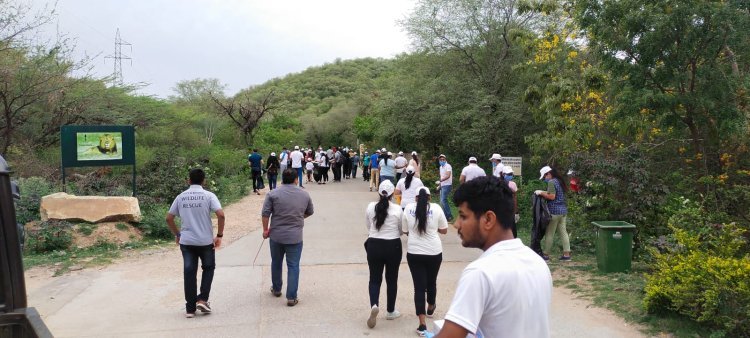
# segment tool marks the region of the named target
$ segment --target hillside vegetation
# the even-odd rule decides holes
[[[172,198],[184,188],[188,169],[197,166],[208,168],[212,189],[226,202],[245,195],[249,178],[245,159],[249,148],[258,148],[264,156],[285,146],[366,146],[420,152],[427,161],[441,152],[459,169],[470,155],[486,160],[493,153],[524,157],[522,200],[539,185],[535,171],[546,164],[556,166],[563,173],[573,168],[584,182],[581,192],[569,197],[573,252],[592,252],[594,220],[621,220],[636,224],[635,259],[647,266],[645,287],[637,293],[649,314],[687,317],[715,335],[747,337],[750,328],[750,98],[750,6],[746,1],[594,0],[556,1],[458,0],[418,0],[414,11],[400,23],[412,39],[414,50],[391,59],[336,60],[226,96],[220,79],[188,79],[175,85],[175,95],[166,100],[136,95],[133,88],[107,86],[107,79],[73,76],[86,60],[71,60],[66,42],[39,46],[19,38],[45,22],[45,17],[28,16],[22,6],[0,9],[0,40],[0,149],[23,184],[24,195],[19,214],[24,222],[36,219],[39,196],[60,189],[59,126],[71,124],[135,125],[139,199],[147,217],[139,226],[152,239],[170,236],[162,219]],[[68,190],[80,194],[129,195],[130,168],[79,168],[71,174]],[[530,217],[524,215],[520,227],[530,227]]]

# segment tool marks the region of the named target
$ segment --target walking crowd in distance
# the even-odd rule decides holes
[[[372,153],[341,147],[314,150],[295,146],[293,150],[282,149],[278,156],[273,151],[265,161],[256,148],[247,158],[255,195],[265,188],[263,177],[265,173],[270,191],[266,194],[262,212],[263,239],[269,239],[272,271],[270,293],[276,297],[282,296],[282,263],[287,260],[287,285],[285,294],[288,306],[298,305],[299,266],[303,245],[304,219],[314,214],[313,203],[303,184],[327,184],[330,170],[334,173],[332,182],[355,178],[361,168],[362,178],[377,195],[378,200],[367,205],[364,213],[368,236],[364,244],[369,270],[369,315],[365,323],[371,329],[376,327],[381,308],[380,291],[384,275],[386,284],[386,320],[398,319],[402,315],[396,308],[399,269],[403,255],[401,236],[406,236],[406,259],[412,277],[414,310],[418,320],[416,334],[429,337],[435,336],[427,328],[426,318],[431,318],[437,307],[437,281],[443,258],[441,235],[447,234],[450,222],[455,227],[464,247],[481,249],[484,253],[464,269],[443,322],[437,325],[439,337],[548,337],[552,282],[550,271],[545,261],[549,259],[555,232],[561,239],[563,247],[561,261],[572,260],[566,229],[566,184],[555,168],[546,166],[540,170],[541,178],[547,182],[547,190],[534,191],[535,204],[544,201],[542,211],[549,213],[547,222],[536,222],[545,215],[535,215],[530,249],[518,238],[516,224],[519,220],[517,197],[518,186],[514,181],[513,168],[504,165],[500,154],[493,154],[488,160],[493,164],[490,176],[478,165],[476,156],[469,158],[458,179],[459,185],[451,197],[458,211],[455,219],[448,199],[453,188],[453,170],[445,155],[438,154],[436,166],[426,165],[415,150],[408,160],[400,150],[396,155],[382,148]],[[167,215],[166,222],[183,254],[184,287],[187,318],[193,318],[197,309],[206,314],[211,313],[209,297],[215,264],[214,252],[221,244],[224,228],[224,214],[216,195],[202,188],[206,174],[198,168],[190,171],[190,188],[176,198]],[[432,203],[433,193],[420,178],[425,170],[436,170],[435,192],[440,203]],[[215,238],[210,215],[213,211],[217,215],[219,226]],[[199,259],[203,270],[199,293],[196,278]],[[175,217],[182,219],[181,228],[177,228]],[[281,187],[276,184],[280,173],[282,181]]]

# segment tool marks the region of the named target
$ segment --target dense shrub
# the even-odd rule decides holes
[[[16,206],[16,213],[17,221],[22,224],[25,224],[31,221],[39,220],[40,216],[39,214],[41,198],[56,191],[51,183],[40,177],[29,177],[31,178],[19,179],[18,183],[21,193],[21,197]]]
[[[679,211],[670,219],[669,226],[673,233],[669,238],[671,243],[651,250],[655,260],[653,266],[654,272],[647,276],[645,291],[644,306],[650,313],[658,313],[674,311],[702,323],[710,325],[722,333],[730,336],[747,337],[750,330],[750,258],[747,254],[747,246],[746,231],[734,223],[720,224],[710,222],[711,215],[691,202],[687,201],[684,209]]]
[[[67,250],[71,245],[73,240],[72,229],[74,225],[66,221],[51,220],[39,223],[37,227],[27,232],[26,237],[26,250],[36,253],[41,253],[58,250]]]
[[[135,227],[142,231],[144,237],[154,239],[171,239],[173,236],[166,223],[165,219],[170,205],[156,204],[140,201],[142,216],[142,222],[135,225]]]

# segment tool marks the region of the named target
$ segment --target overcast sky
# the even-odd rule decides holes
[[[407,15],[414,5],[414,0],[148,0],[59,0],[57,4],[57,19],[49,30],[58,30],[76,40],[76,54],[80,57],[85,54],[96,57],[93,61],[95,75],[105,76],[113,73],[113,60],[104,58],[114,53],[115,32],[119,28],[122,39],[132,44],[132,49],[124,45],[122,53],[132,57],[132,62],[123,59],[122,70],[125,83],[145,82],[150,84],[139,92],[164,98],[173,93],[171,89],[177,81],[198,78],[216,78],[228,85],[227,94],[232,95],[241,89],[314,66],[332,62],[337,58],[346,59],[365,57],[378,57],[389,58],[408,50],[409,41],[406,35],[395,22]],[[35,5],[48,4],[49,0],[33,0]]]

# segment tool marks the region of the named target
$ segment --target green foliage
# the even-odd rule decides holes
[[[39,177],[31,177],[29,178],[22,178],[17,181],[21,192],[21,197],[16,206],[16,214],[17,222],[23,224],[40,219],[39,211],[40,209],[41,198],[56,191],[51,183],[44,179]]]
[[[125,231],[128,230],[129,226],[127,224],[123,223],[117,223],[115,226],[116,229],[121,231]]]
[[[172,239],[174,236],[169,229],[165,220],[169,209],[169,205],[150,204],[140,203],[141,207],[142,217],[141,223],[136,224],[135,227],[142,231],[145,238],[152,239]],[[179,219],[176,220],[179,226]]]
[[[669,219],[669,226],[673,233],[670,239],[671,245],[661,246],[661,252],[652,249],[655,260],[653,273],[647,276],[647,283],[645,287],[644,307],[651,313],[677,312],[699,322],[708,324],[721,333],[731,336],[742,336],[750,332],[750,258],[748,254],[748,244],[747,231],[733,223],[713,223],[712,216],[694,202],[684,199],[679,202],[679,210]]]
[[[85,236],[90,236],[97,227],[97,225],[96,224],[88,223],[81,223],[76,225],[76,227],[75,227],[77,231]]]
[[[25,249],[33,253],[41,253],[59,250],[66,250],[71,246],[73,238],[72,233],[72,224],[65,221],[50,220],[41,222],[33,229],[27,231]]]

